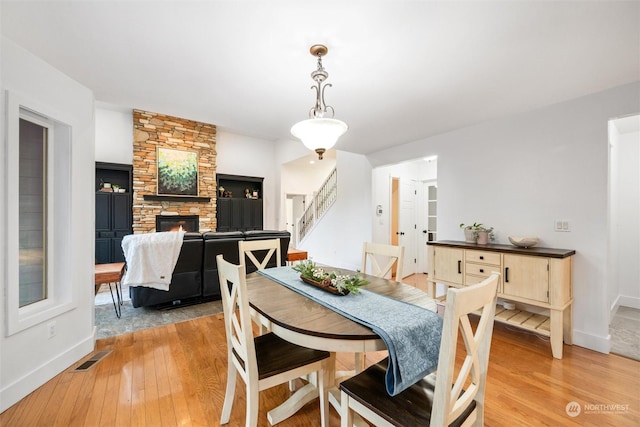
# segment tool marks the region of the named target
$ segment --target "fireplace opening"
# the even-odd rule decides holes
[[[186,232],[199,232],[199,215],[156,215],[156,232],[174,231],[178,231],[180,227]]]

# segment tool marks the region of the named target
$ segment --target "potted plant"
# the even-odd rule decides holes
[[[480,225],[479,229],[477,231],[477,237],[478,235],[477,242],[479,244],[488,244],[490,240],[493,241],[495,236],[494,234],[493,227],[487,227]]]
[[[462,222],[459,226],[463,229],[465,237],[465,241],[469,243],[476,243],[478,236],[478,232],[483,225],[479,223],[474,223],[471,225],[466,225]]]

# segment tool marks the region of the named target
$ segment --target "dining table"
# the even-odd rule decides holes
[[[334,360],[336,352],[357,353],[375,352],[387,349],[383,339],[370,328],[346,317],[300,293],[294,291],[272,279],[257,272],[248,275],[246,279],[249,303],[251,307],[260,318],[261,323],[267,326],[269,330],[287,341],[303,346],[330,352]],[[436,301],[426,293],[410,285],[388,279],[360,273],[369,282],[363,289],[435,312],[437,308]],[[340,393],[337,387],[335,364],[328,373],[325,385],[329,391],[329,401],[340,414]],[[283,405],[277,409],[283,413],[270,415],[272,418],[282,420],[289,417],[303,405],[297,403],[294,408]],[[318,389],[312,389],[305,403],[318,396]],[[344,269],[338,269],[343,274],[355,274],[356,272]],[[330,271],[332,267],[325,267],[325,271]]]

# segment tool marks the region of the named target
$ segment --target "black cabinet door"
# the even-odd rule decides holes
[[[263,230],[263,199],[253,200],[253,218],[254,230]]]
[[[97,192],[95,199],[95,224],[96,232],[107,231],[111,231],[111,215],[112,193],[105,193]]]
[[[231,216],[230,231],[243,231],[243,205],[244,199],[231,199]]]
[[[131,221],[131,206],[129,194],[123,193],[112,193],[112,219],[113,221],[112,226],[113,230],[130,230],[132,226]]]
[[[122,237],[112,238],[111,241],[110,262],[125,262],[125,257],[122,248]]]
[[[231,204],[231,199],[217,198],[217,215],[216,213],[217,220],[217,230],[222,232],[231,231],[231,219],[232,215]]]
[[[111,263],[111,244],[112,238],[97,238],[95,241],[95,263],[98,264]]]
[[[263,199],[228,198],[217,198],[217,231],[236,231],[259,230],[263,230]]]
[[[132,222],[131,199],[129,193],[121,193],[97,192],[95,199],[95,224],[96,229],[95,252],[95,262],[99,264],[126,261],[121,246],[122,239],[125,235],[132,234]]]

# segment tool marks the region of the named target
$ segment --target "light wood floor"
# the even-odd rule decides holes
[[[0,426],[218,426],[226,378],[226,344],[222,316],[218,314],[184,322],[105,339],[97,341],[96,350],[109,349],[113,352],[85,373],[71,372],[75,365],[53,379],[0,415]],[[614,355],[605,355],[575,346],[565,346],[563,360],[552,359],[549,343],[537,336],[496,324],[492,345],[486,394],[487,404],[485,422],[486,426],[596,426],[637,427],[640,423],[640,362]],[[260,393],[259,426],[269,426],[265,413],[290,395],[286,385]],[[293,417],[277,426],[319,426],[319,410],[317,401],[307,405]],[[235,402],[229,426],[244,426],[245,394],[242,383],[239,379]],[[338,354],[338,369],[352,369],[354,359],[351,354]],[[568,417],[565,407],[574,400],[581,406],[583,412],[575,418]],[[339,426],[339,417],[332,408],[330,421],[332,426]],[[367,354],[367,362],[373,362],[383,354]],[[618,413],[604,405],[617,405]]]

